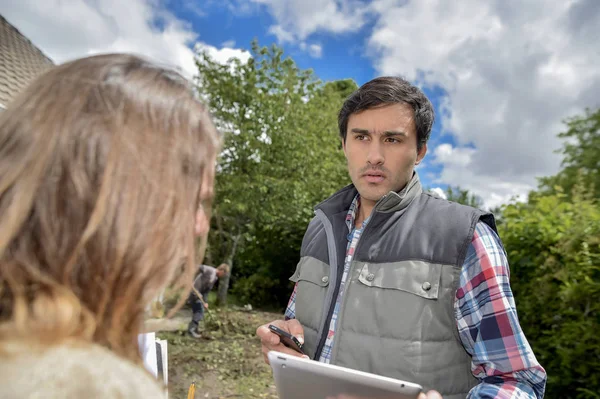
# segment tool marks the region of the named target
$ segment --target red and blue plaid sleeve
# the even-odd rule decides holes
[[[297,286],[297,282],[294,286],[294,288],[289,300],[288,303],[287,307],[285,311],[285,320],[294,319],[295,319],[295,305]]]
[[[455,308],[458,330],[463,345],[472,358],[472,373],[481,382],[469,392],[468,398],[486,398],[505,399],[528,398],[543,398],[547,377],[545,371],[538,362],[520,326],[513,296],[509,281],[509,269],[507,257],[498,235],[486,223],[480,222],[476,226],[475,232],[461,271],[459,288],[456,295]]]

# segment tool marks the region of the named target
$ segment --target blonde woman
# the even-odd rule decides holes
[[[205,237],[209,227],[205,209],[212,194],[215,155],[218,149],[218,136],[204,106],[196,100],[186,80],[176,73],[131,55],[101,55],[73,61],[54,68],[38,78],[0,114],[0,384],[3,398],[143,398],[164,397],[164,389],[143,369],[137,340],[148,303],[170,284],[190,289],[195,269],[194,233]]]

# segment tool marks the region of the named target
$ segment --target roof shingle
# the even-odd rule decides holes
[[[10,101],[36,77],[54,64],[50,58],[49,58],[17,29],[12,25],[0,14],[0,106],[6,107]]]

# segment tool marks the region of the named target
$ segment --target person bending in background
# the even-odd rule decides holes
[[[198,338],[201,336],[200,332],[201,328],[200,324],[204,317],[204,311],[209,308],[208,301],[208,295],[218,280],[223,277],[229,274],[229,264],[223,263],[216,268],[206,265],[200,265],[198,274],[194,282],[194,291],[190,293],[189,300],[192,306],[192,319],[188,326],[188,333],[193,337]]]

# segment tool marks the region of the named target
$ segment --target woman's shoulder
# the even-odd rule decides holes
[[[166,392],[152,375],[140,366],[120,357],[100,346],[87,343],[72,343],[41,349],[16,343],[2,353],[0,364],[0,386],[3,386],[3,397],[12,398],[34,397],[57,398],[164,398]]]

